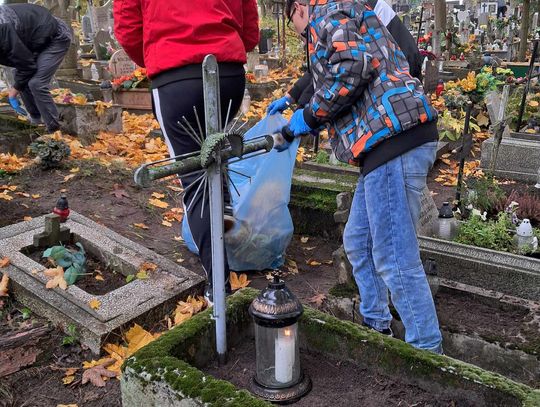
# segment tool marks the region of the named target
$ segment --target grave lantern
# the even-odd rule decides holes
[[[537,180],[535,186],[536,189],[540,189],[540,166],[537,171]]]
[[[300,398],[311,390],[311,380],[301,370],[298,340],[298,320],[304,311],[300,302],[278,277],[274,275],[274,280],[259,295],[250,305],[249,312],[254,319],[255,327],[256,353],[256,373],[252,380],[251,391],[257,396],[267,400],[280,403],[290,402]]]
[[[435,236],[442,239],[448,240],[452,240],[456,237],[458,230],[459,225],[457,219],[455,219],[452,209],[449,204],[449,202],[444,202],[442,206],[439,210],[438,220],[435,226]]]
[[[534,234],[532,226],[529,219],[523,219],[519,226],[516,229],[516,239],[518,248],[520,252],[535,252],[538,248],[538,239]]]

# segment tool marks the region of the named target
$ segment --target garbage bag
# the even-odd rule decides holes
[[[296,139],[287,150],[280,152],[274,149],[268,153],[253,156],[228,164],[229,186],[234,215],[237,221],[234,228],[226,235],[225,242],[229,266],[233,270],[239,271],[273,269],[283,265],[285,252],[293,235],[293,222],[288,208],[293,170],[300,139]],[[278,132],[288,121],[280,115],[280,114],[265,117],[243,136],[246,141],[265,135]],[[197,249],[192,239],[187,218],[183,217],[182,234],[188,248],[197,254]]]

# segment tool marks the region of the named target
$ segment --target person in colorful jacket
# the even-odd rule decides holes
[[[422,80],[422,75],[421,70],[424,57],[421,54],[415,40],[405,26],[399,17],[385,0],[367,0],[367,3],[373,10],[395,40],[405,55],[408,61],[410,74],[418,79]],[[302,107],[309,102],[314,93],[312,77],[309,68],[295,83],[287,93],[286,95],[274,101],[268,106],[267,111],[269,115],[281,113],[294,104],[299,107]]]
[[[230,118],[234,117],[241,104],[245,87],[245,72],[243,66],[246,62],[246,53],[254,49],[259,40],[258,14],[256,0],[214,0],[172,1],[165,3],[158,0],[114,0],[115,36],[126,52],[138,66],[145,67],[151,82],[154,112],[163,133],[171,157],[185,154],[200,150],[200,145],[185,132],[184,117],[193,129],[199,129],[198,123],[205,123],[204,99],[202,76],[202,63],[206,55],[213,53],[219,64],[221,118],[225,122],[230,102]],[[201,188],[202,179],[196,174],[182,177],[181,181],[185,192],[184,197],[185,206],[189,209],[185,215],[197,250],[208,280],[204,296],[212,303],[212,257],[209,214],[208,193],[203,194]],[[225,230],[229,229],[234,222],[230,205],[225,206],[226,219]],[[224,182],[225,202],[230,201],[226,182]],[[229,269],[225,260],[226,279],[228,283]],[[197,112],[199,122],[195,116],[194,108]]]
[[[344,248],[351,263],[361,298],[360,310],[365,325],[380,332],[391,335],[388,291],[406,329],[405,341],[418,348],[442,354],[442,339],[434,304],[420,257],[415,226],[419,218],[422,192],[426,185],[426,177],[435,159],[438,134],[436,125],[437,114],[425,96],[420,81],[410,74],[406,57],[377,15],[364,1],[311,0],[309,5],[303,0],[287,0],[286,12],[300,35],[308,27],[309,56],[315,92],[307,107],[297,110],[290,119],[288,132],[300,136],[324,125],[328,128],[332,147],[338,160],[362,167],[344,235]]]

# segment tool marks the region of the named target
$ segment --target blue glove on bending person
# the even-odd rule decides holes
[[[10,105],[19,115],[26,116],[28,115],[26,111],[21,106],[17,98],[15,97],[9,97],[8,100]]]
[[[288,109],[290,105],[292,102],[292,98],[288,95],[276,100],[269,105],[267,109],[267,113],[269,116],[277,113],[281,113],[287,109]]]
[[[290,145],[295,138],[308,133],[313,130],[305,121],[304,116],[304,109],[298,109],[293,115],[290,120],[288,125],[284,126],[281,133],[274,135],[274,148],[280,152],[286,150]]]

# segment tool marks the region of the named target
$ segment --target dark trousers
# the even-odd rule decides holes
[[[37,56],[36,61],[37,70],[24,89],[21,90],[20,94],[25,107],[32,118],[37,121],[41,118],[46,126],[48,131],[54,131],[59,128],[57,108],[50,93],[50,83],[54,75],[61,63],[70,46],[71,40],[68,38],[59,38],[52,41],[50,45]]]
[[[171,156],[181,155],[200,150],[200,146],[187,134],[178,123],[179,121],[185,124],[182,119],[184,115],[193,128],[199,130],[193,109],[195,107],[204,132],[205,117],[202,79],[185,79],[166,84],[153,90],[153,98],[155,115],[161,127]],[[184,196],[184,206],[191,209],[185,213],[191,230],[194,242],[198,249],[200,259],[207,275],[208,281],[212,282],[212,262],[210,224],[210,209],[208,199],[208,190],[205,195],[201,189],[196,193],[201,181],[196,181],[200,174],[181,177],[182,187],[187,191]],[[220,77],[220,90],[221,118],[224,126],[230,99],[232,101],[231,110],[229,120],[234,117],[241,104],[245,87],[245,75],[226,77]],[[228,190],[224,181],[224,188],[225,202],[229,200]],[[226,281],[229,271],[227,260],[225,260]],[[201,214],[203,206],[205,211]]]

